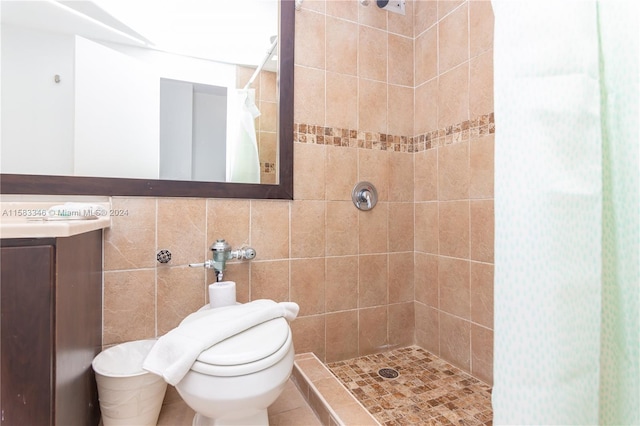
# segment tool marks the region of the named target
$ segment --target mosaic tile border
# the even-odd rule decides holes
[[[375,132],[368,132],[336,127],[326,127],[317,125],[298,123],[294,123],[294,142],[303,143],[388,151],[413,153],[436,148],[442,146],[472,140],[495,132],[494,112],[439,129],[411,137],[387,134]]]

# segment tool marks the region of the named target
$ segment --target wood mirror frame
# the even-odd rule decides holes
[[[232,198],[275,199],[293,199],[293,107],[295,12],[295,2],[291,0],[281,0],[280,7],[279,95],[278,118],[279,160],[278,166],[279,180],[277,185],[187,181],[59,176],[15,174],[0,174],[0,194],[93,195],[169,197]]]

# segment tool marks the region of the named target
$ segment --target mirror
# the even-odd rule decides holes
[[[0,192],[10,194],[102,195],[151,196],[178,196],[199,197],[292,199],[293,182],[293,71],[294,27],[294,2],[285,0],[279,3],[279,34],[267,40],[267,47],[261,46],[262,52],[260,62],[273,55],[267,51],[273,47],[273,52],[277,57],[277,78],[273,78],[274,98],[278,103],[273,103],[272,112],[268,112],[269,105],[261,111],[261,115],[276,117],[269,129],[272,133],[271,137],[274,142],[272,150],[273,160],[265,161],[261,158],[260,179],[260,183],[213,182],[211,177],[196,173],[196,180],[186,180],[191,177],[176,174],[175,170],[166,174],[167,180],[157,176],[147,176],[123,177],[119,173],[113,178],[100,171],[101,163],[107,163],[111,146],[120,144],[120,148],[110,161],[120,165],[131,163],[130,168],[137,171],[150,162],[158,171],[164,167],[147,158],[129,161],[136,156],[130,153],[131,139],[113,136],[100,140],[96,133],[108,133],[110,120],[103,120],[101,128],[97,122],[87,127],[92,133],[83,132],[84,137],[89,143],[90,148],[84,148],[85,158],[93,158],[93,163],[87,162],[83,176],[62,175],[46,170],[46,161],[34,171],[30,170],[25,172],[9,170],[4,166],[0,178]],[[221,93],[233,97],[236,88],[219,84],[215,81],[211,84],[205,84],[200,79],[166,74],[162,77],[163,83],[192,85],[192,93],[205,98],[220,97]],[[269,65],[265,64],[261,73],[254,77],[255,69],[262,65],[236,66],[239,62],[245,65],[249,60],[231,57],[248,49],[232,50],[225,61],[234,61],[236,83],[240,83],[244,90],[248,81],[253,78],[260,80],[263,73],[269,73]],[[193,150],[196,154],[183,156],[183,161],[195,163],[208,156],[219,156],[219,154],[202,154],[202,150],[194,146]],[[152,38],[145,37],[127,27],[120,26],[121,31],[146,43]],[[190,61],[202,59],[193,56],[205,57],[203,53],[197,53],[195,43],[192,43],[186,55]],[[168,0],[163,3],[172,3],[177,6],[211,3],[204,0],[193,0],[189,2],[182,2],[178,0]],[[172,118],[185,109],[175,108],[176,101],[164,102],[172,108],[164,114]],[[111,94],[106,88],[102,87],[103,96],[93,94],[88,103],[98,103]],[[163,131],[153,126],[152,130],[138,133],[134,140],[138,141],[150,133],[158,134]],[[56,74],[46,83],[53,85],[65,82],[62,75]],[[3,149],[14,142],[10,139],[5,138],[4,125],[5,121],[3,116]],[[265,104],[260,103],[259,94],[253,93],[255,105],[259,111]],[[41,138],[46,146],[54,137],[45,133]],[[120,52],[140,48],[121,44]],[[32,149],[30,154],[34,157],[30,163],[36,163],[37,153],[41,151]],[[113,47],[116,43],[100,41],[101,47]],[[3,110],[12,104],[5,102],[5,88],[3,83]],[[142,149],[142,155],[154,149],[159,153],[163,148],[147,148]],[[176,152],[188,151],[175,148],[168,157],[177,157]],[[176,51],[177,47],[163,48],[163,53]],[[273,175],[271,182],[264,177],[265,170]],[[82,157],[83,151],[76,148],[74,157]],[[221,36],[215,39],[223,43],[230,38]],[[63,2],[61,4],[85,4],[90,2]],[[222,68],[230,66],[219,62],[214,67]],[[78,43],[90,42],[95,44],[95,40],[81,39]],[[129,101],[121,103],[121,109],[127,109]],[[44,156],[51,163],[56,163],[51,156]],[[100,170],[93,176],[89,176],[90,171]],[[254,92],[260,92],[263,87],[259,85]],[[160,112],[153,113],[160,117],[163,113],[160,106]],[[208,125],[217,129],[225,126],[221,124],[217,126]],[[72,144],[73,137],[69,137],[67,143]],[[194,123],[197,121],[194,114],[191,118]],[[123,140],[129,141],[123,148]],[[33,126],[38,128],[38,123],[33,122]],[[249,179],[242,182],[256,182]],[[200,169],[207,170],[206,164]],[[156,123],[162,119],[155,117]],[[208,124],[209,120],[199,120]],[[2,3],[14,3],[3,0]],[[227,128],[231,127],[227,119]],[[208,111],[203,115],[208,118]],[[151,156],[156,159],[156,152]],[[125,146],[128,150],[123,154]],[[57,77],[62,81],[56,82]]]

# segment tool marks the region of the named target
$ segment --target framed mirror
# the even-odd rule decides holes
[[[0,175],[0,192],[6,194],[97,195],[127,196],[179,197],[282,199],[293,199],[293,74],[294,38],[295,24],[294,20],[295,6],[294,1],[280,0],[277,14],[279,18],[279,27],[277,37],[272,37],[269,56],[277,56],[277,76],[274,80],[276,89],[275,96],[277,101],[272,114],[275,118],[275,144],[274,161],[266,166],[261,163],[261,169],[268,166],[275,175],[270,183],[253,183],[219,182],[202,179],[189,180],[180,178],[110,177],[104,175],[92,176],[88,173],[77,176],[52,174],[40,174],[40,172],[14,172],[6,173],[6,167]],[[103,146],[119,143],[119,137],[111,141],[103,142],[88,149],[88,156],[97,161],[95,167],[99,167],[100,160],[108,157],[100,154]],[[218,89],[201,86],[195,83],[194,92],[200,91],[205,94],[216,94]],[[115,161],[125,163],[133,155],[123,150],[120,155],[115,157]],[[2,145],[14,142],[6,138],[3,131]],[[5,103],[3,86],[3,110],[12,105]],[[189,3],[211,3],[204,0],[195,0]],[[147,163],[144,159],[133,164],[143,165]],[[163,78],[164,82],[174,83],[173,79]],[[174,4],[179,5],[181,1],[175,0]],[[75,2],[62,2],[58,3],[75,4]],[[99,98],[93,101],[99,103]],[[194,158],[203,156],[193,155]],[[245,73],[245,80],[249,74]]]

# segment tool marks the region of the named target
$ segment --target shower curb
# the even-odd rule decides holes
[[[303,353],[295,356],[292,379],[320,421],[325,426],[362,426],[369,425],[382,426],[313,353]]]

